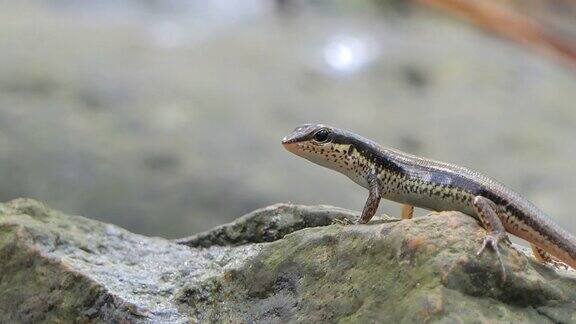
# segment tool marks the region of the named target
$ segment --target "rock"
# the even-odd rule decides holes
[[[474,256],[485,232],[473,218],[456,212],[433,213],[426,217],[400,221],[378,220],[366,225],[347,225],[331,224],[334,219],[355,218],[358,214],[328,206],[308,207],[282,204],[269,207],[240,218],[236,222],[177,242],[134,234],[115,226],[54,211],[35,201],[19,199],[0,206],[0,322],[166,322],[170,323],[201,322],[327,322],[442,321],[446,322],[493,321],[576,322],[576,278],[571,271],[561,272],[537,263],[512,247],[503,246],[502,251],[508,275],[507,281],[502,281],[497,260],[490,251],[478,258]]]
[[[305,228],[329,225],[337,221],[353,220],[357,218],[357,214],[344,209],[327,206],[316,206],[312,207],[287,204],[278,204],[255,211],[242,217],[231,223],[222,225],[211,230],[182,239],[175,240],[175,242],[192,247],[207,247],[215,245],[225,246],[228,245],[234,246],[251,243],[256,243],[269,242],[281,239],[287,234]]]

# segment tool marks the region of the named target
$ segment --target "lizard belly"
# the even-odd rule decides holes
[[[382,198],[394,201],[399,203],[406,204],[425,209],[436,211],[458,211],[474,217],[476,218],[471,202],[473,200],[474,196],[468,193],[449,188],[442,188],[435,191],[408,192],[397,190],[382,190]]]

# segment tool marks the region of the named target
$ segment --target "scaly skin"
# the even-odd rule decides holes
[[[480,173],[458,165],[423,158],[380,146],[376,143],[352,133],[329,126],[308,124],[295,129],[293,133],[285,137],[282,143],[287,150],[320,165],[342,173],[358,184],[369,190],[369,196],[359,223],[367,223],[375,213],[381,198],[398,202],[404,204],[403,218],[411,218],[410,205],[436,211],[456,210],[477,218],[489,232],[478,254],[481,254],[486,246],[493,248],[498,254],[505,280],[505,272],[498,250],[498,243],[507,240],[506,231],[529,242],[538,256],[545,256],[544,251],[576,269],[576,238],[553,222],[548,216],[523,197],[494,180]]]

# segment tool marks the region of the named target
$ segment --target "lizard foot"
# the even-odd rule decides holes
[[[485,250],[488,245],[495,251],[501,267],[502,281],[506,281],[506,271],[498,245],[501,241],[510,242],[507,235],[501,220],[498,215],[498,207],[493,201],[481,196],[476,196],[473,201],[473,207],[479,219],[488,231],[488,233],[484,239],[482,246],[476,256],[480,256]]]
[[[488,246],[494,250],[495,252],[501,267],[501,271],[502,281],[506,281],[507,275],[498,244],[502,241],[509,242],[509,240],[506,234],[489,233],[485,237],[483,243],[481,247],[476,254],[477,257],[481,256]]]
[[[346,226],[356,224],[353,221],[345,217],[341,219],[337,218],[336,218],[332,220],[332,224],[334,224],[342,226]]]
[[[378,223],[382,223],[382,224],[386,223],[390,223],[402,221],[404,219],[402,218],[396,218],[391,216],[384,213],[381,215],[381,219],[378,220]]]

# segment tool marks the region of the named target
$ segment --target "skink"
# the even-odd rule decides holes
[[[576,238],[553,222],[547,215],[526,199],[498,182],[480,173],[459,165],[423,158],[381,146],[370,140],[350,132],[322,124],[307,124],[297,128],[282,140],[283,146],[289,151],[310,161],[341,173],[369,191],[368,198],[362,212],[359,223],[367,223],[374,215],[382,198],[403,204],[402,218],[412,218],[414,206],[437,211],[459,211],[476,218],[487,229],[487,234],[477,255],[481,255],[488,246],[495,251],[502,269],[502,276],[505,281],[506,272],[498,247],[499,243],[509,241],[506,231],[529,242],[538,261],[547,261],[556,258],[576,269]]]

